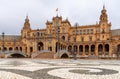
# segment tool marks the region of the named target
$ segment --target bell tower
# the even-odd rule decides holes
[[[31,31],[29,20],[28,16],[26,16],[25,22],[23,27],[21,31],[22,38],[27,38],[25,37],[29,36],[29,32]]]
[[[107,24],[108,20],[108,17],[106,11],[105,6],[104,4],[103,9],[101,12],[100,19],[100,24],[102,22],[106,22]]]
[[[100,40],[105,40],[110,39],[110,33],[111,27],[111,23],[108,23],[108,16],[106,12],[108,11],[105,9],[105,5],[104,4],[102,11],[101,12],[99,24],[100,26]]]

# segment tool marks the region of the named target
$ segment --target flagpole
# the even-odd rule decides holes
[[[56,11],[58,17],[58,7],[56,10]]]

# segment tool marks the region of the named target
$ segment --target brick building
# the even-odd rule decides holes
[[[5,35],[4,38],[4,42],[3,44],[2,34],[0,37],[0,45],[1,55],[4,51],[5,54],[5,57],[19,57],[23,56],[23,57],[42,58],[65,58],[70,57],[72,58],[76,52],[77,59],[78,58],[114,58],[119,57],[120,47],[120,31],[119,29],[113,30],[111,30],[111,23],[108,22],[108,18],[106,10],[104,5],[100,15],[99,21],[100,22],[93,25],[85,25],[81,26],[77,24],[73,26],[71,24],[67,18],[64,20],[63,21],[62,17],[57,15],[57,16],[52,18],[52,21],[47,21],[46,24],[46,28],[44,29],[39,29],[33,30],[31,29],[29,19],[27,15],[25,21],[25,22],[23,27],[21,31],[21,35],[15,36],[17,35]],[[3,48],[4,48],[4,50],[2,53]],[[3,46],[4,43],[4,47]]]

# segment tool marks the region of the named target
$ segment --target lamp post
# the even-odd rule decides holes
[[[76,42],[77,32],[77,28],[79,24],[77,23],[75,23],[75,32],[74,43],[74,47],[75,45],[74,50],[74,60],[78,59],[77,58],[76,56],[77,54],[77,47],[75,46],[77,46]]]
[[[14,36],[14,53],[16,50],[16,40]]]
[[[68,52],[70,52],[70,47],[69,49],[70,41],[70,37],[68,37]]]
[[[4,52],[4,31],[2,34],[2,52]]]
[[[36,37],[37,41],[37,52],[41,50],[39,50],[39,44],[38,46],[39,41],[39,37],[40,35],[39,30],[38,28],[36,33],[37,39]]]
[[[4,31],[2,34],[2,56],[0,57],[4,58],[5,56],[4,44]]]
[[[57,47],[58,59],[59,57],[60,45],[60,35],[59,37],[60,29],[60,25],[58,21],[56,22],[57,30],[57,38],[58,42]]]

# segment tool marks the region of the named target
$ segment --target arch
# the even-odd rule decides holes
[[[8,48],[4,47],[4,51],[7,51],[7,49]]]
[[[89,45],[85,45],[85,54],[88,55],[89,51]]]
[[[30,47],[30,52],[33,52],[33,47]]]
[[[65,41],[65,36],[62,36],[62,40]]]
[[[105,55],[108,55],[109,53],[109,44],[106,44],[105,47]]]
[[[67,50],[60,50],[60,55],[59,56],[63,58],[69,58],[70,52],[68,52]],[[65,55],[65,54],[67,54]],[[68,55],[66,56],[66,55]],[[68,56],[68,57],[67,57]]]
[[[68,47],[68,51],[71,52],[72,52],[72,46],[70,44]]]
[[[14,49],[11,47],[10,46],[9,51],[12,51]]]
[[[105,47],[105,52],[109,52],[109,44],[106,44]]]
[[[39,42],[38,45],[38,51],[44,50],[44,44],[41,42]]]
[[[6,56],[6,58],[26,58],[27,56],[27,54],[26,53],[18,52],[10,52],[12,53],[8,53]]]
[[[95,53],[95,45],[91,45],[91,55],[94,55]]]
[[[98,46],[98,51],[99,55],[102,55],[103,51],[103,46],[104,45],[100,44]]]
[[[80,55],[81,54],[83,53],[83,45],[80,45],[79,48]]]
[[[20,51],[22,51],[22,47],[20,47]]]
[[[117,46],[116,55],[118,59],[120,56],[120,44],[118,44]]]
[[[69,56],[65,53],[60,57],[63,58],[69,58]]]
[[[17,54],[13,54],[7,58],[25,58],[23,55],[19,54],[15,53]]]
[[[51,46],[47,48],[49,49],[47,50],[52,51],[52,47]]]
[[[15,50],[18,50],[18,47],[16,47]]]
[[[91,45],[91,52],[95,52],[95,45]]]
[[[78,46],[76,45],[74,45],[74,52],[77,52],[78,48]]]
[[[120,44],[118,44],[117,47],[117,52],[120,52]]]

